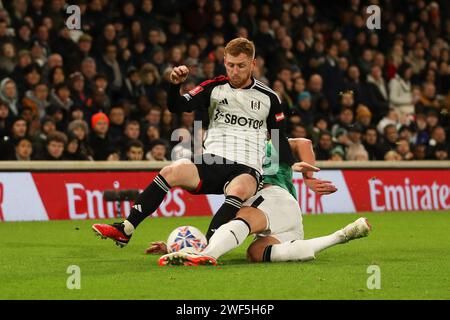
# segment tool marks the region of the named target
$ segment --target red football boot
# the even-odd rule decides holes
[[[216,266],[217,262],[215,258],[207,255],[203,255],[200,253],[190,253],[181,251],[177,251],[161,256],[158,262],[159,266],[174,265],[196,266],[207,265],[211,265]]]
[[[124,229],[124,225],[121,223],[115,223],[111,225],[109,224],[93,224],[92,228],[95,233],[103,239],[109,238],[113,240],[118,246],[123,247],[127,245],[131,237],[125,234]]]

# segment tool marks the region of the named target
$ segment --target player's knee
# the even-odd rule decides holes
[[[250,246],[247,251],[247,259],[248,261],[253,263],[262,262],[263,260],[263,251],[265,251],[258,247],[260,246]]]
[[[170,165],[165,167],[158,173],[166,180],[166,181],[169,185],[173,186],[176,185],[177,173],[179,170],[179,166],[174,165]]]
[[[227,195],[234,196],[239,198],[244,201],[248,199],[253,193],[254,190],[249,190],[248,186],[239,185],[235,185],[228,190],[227,191]]]

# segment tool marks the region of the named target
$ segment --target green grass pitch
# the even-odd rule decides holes
[[[298,299],[450,299],[450,214],[446,212],[429,212],[425,213],[386,213],[366,215],[374,228],[369,237],[331,248],[318,254],[315,261],[304,263],[291,262],[250,264],[245,261],[245,250],[251,240],[239,248],[223,256],[218,267],[158,267],[157,262],[158,256],[145,255],[144,250],[150,241],[165,239],[171,230],[180,225],[194,225],[205,231],[210,217],[186,218],[155,218],[146,220],[137,231],[129,245],[122,249],[115,246],[111,240],[105,240],[95,237],[90,227],[94,221],[64,221],[0,223],[0,276],[0,299],[226,299],[273,299],[277,300]],[[304,216],[305,237],[309,238],[329,234],[353,221],[358,215],[320,215]],[[78,265],[81,271],[81,289],[67,290],[66,283],[69,276],[66,269],[71,265]],[[366,272],[369,265],[379,265],[381,273],[381,289],[367,289],[367,279],[372,275]]]

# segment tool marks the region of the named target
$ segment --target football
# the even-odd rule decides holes
[[[207,240],[204,234],[200,230],[195,227],[191,226],[180,226],[173,230],[170,234],[167,241],[167,248],[169,252],[183,251],[193,253],[198,253],[202,251],[207,245]]]

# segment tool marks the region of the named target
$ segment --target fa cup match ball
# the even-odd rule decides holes
[[[167,246],[168,252],[172,252],[183,251],[191,253],[198,253],[202,251],[207,245],[207,240],[204,234],[200,230],[195,227],[191,226],[180,226],[172,231],[168,238],[167,242]]]

